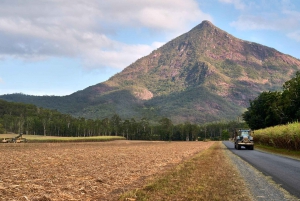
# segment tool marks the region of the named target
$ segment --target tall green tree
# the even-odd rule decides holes
[[[104,118],[102,121],[102,126],[105,137],[107,135],[110,135],[111,129],[111,124],[109,119],[108,118]]]
[[[41,118],[43,126],[43,135],[46,136],[48,127],[51,119],[52,114],[51,111],[50,111],[46,109],[40,108],[39,113],[39,117]]]
[[[173,124],[171,120],[165,117],[159,120],[161,121],[159,121],[160,127],[160,132],[161,140],[169,140],[169,142],[172,138],[173,132]]]
[[[123,137],[127,136],[126,137],[127,141],[129,138],[130,125],[130,121],[126,119],[123,123],[122,125]]]
[[[187,120],[184,124],[184,130],[185,140],[187,141],[191,141],[192,139],[192,124],[188,121]]]
[[[5,132],[5,130],[2,124],[0,122],[0,134]]]
[[[285,116],[283,112],[282,114],[281,97],[281,93],[279,92],[262,92],[257,98],[252,101],[250,101],[250,106],[247,111],[242,114],[243,118],[247,123],[250,127],[252,129],[258,129],[276,125],[284,122],[284,118]]]
[[[282,100],[284,107],[284,111],[287,117],[287,121],[293,121],[300,120],[300,74],[299,70],[296,74],[296,76],[290,80],[284,83],[283,87]]]
[[[115,135],[118,135],[119,132],[121,127],[121,121],[122,121],[119,115],[115,114],[111,117],[111,121],[112,131]]]

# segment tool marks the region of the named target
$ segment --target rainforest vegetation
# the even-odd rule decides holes
[[[250,100],[250,105],[247,111],[242,114],[243,118],[251,129],[258,129],[295,122],[300,120],[300,72],[297,72],[294,78],[288,81],[283,84],[283,91],[279,92],[278,91],[270,92],[262,92],[258,97],[251,101]]]
[[[35,135],[58,136],[72,136],[76,137],[95,136],[106,136],[110,135],[123,136],[127,139],[134,140],[201,140],[208,139],[215,140],[228,139],[233,130],[238,127],[245,127],[245,123],[241,123],[233,121],[229,122],[219,122],[200,125],[188,122],[181,124],[174,125],[170,119],[163,117],[157,122],[150,122],[147,118],[137,119],[121,119],[118,114],[115,114],[109,118],[99,119],[91,120],[93,119],[77,118],[73,117],[67,114],[63,114],[55,110],[44,109],[31,104],[16,103],[0,100],[0,133],[19,133]]]
[[[30,104],[8,102],[0,99],[0,133],[18,133],[38,135],[57,136],[72,136],[76,137],[95,136],[123,136],[131,140],[201,140],[208,139],[215,140],[228,139],[235,128],[244,128],[249,126],[251,129],[256,130],[268,127],[294,122],[300,120],[300,72],[297,72],[294,78],[284,83],[282,92],[275,91],[263,92],[256,98],[250,101],[250,105],[247,110],[242,116],[245,122],[233,121],[228,122],[224,121],[202,124],[192,123],[187,121],[179,124],[174,124],[168,117],[162,117],[157,121],[150,120],[146,118],[137,119],[133,118],[127,119],[123,119],[117,114],[101,119],[89,119],[81,117],[75,117],[68,114],[63,114],[55,110],[47,109]]]

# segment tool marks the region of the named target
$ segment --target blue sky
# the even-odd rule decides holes
[[[163,44],[180,35],[187,32],[204,20],[208,20],[218,27],[241,39],[256,42],[271,47],[300,59],[300,0],[294,0],[157,0],[111,0],[107,1],[93,0],[1,0],[0,5],[0,94],[19,93],[34,95],[67,95],[95,84],[105,81],[141,57],[146,55]]]

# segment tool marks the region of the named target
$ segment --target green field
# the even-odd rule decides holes
[[[64,137],[52,136],[32,135],[24,135],[21,137],[26,138],[27,142],[33,142],[37,143],[48,142],[46,143],[53,142],[97,142],[102,141],[121,140],[125,140],[125,138],[120,136],[102,136],[82,137]],[[0,134],[0,139],[2,142],[2,139],[7,138],[13,138],[19,136],[16,134]]]

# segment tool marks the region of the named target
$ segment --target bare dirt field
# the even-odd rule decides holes
[[[0,200],[25,200],[35,201],[64,200],[117,200],[118,196],[124,192],[137,188],[145,184],[146,180],[159,174],[165,171],[169,168],[198,153],[209,148],[214,142],[155,142],[129,141],[122,140],[122,141],[82,143],[53,143],[33,144],[29,143],[23,144],[0,144],[0,165],[1,169],[0,178]]]

